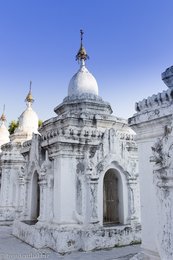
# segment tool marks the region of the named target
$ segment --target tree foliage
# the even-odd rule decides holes
[[[19,121],[12,120],[9,125],[9,128],[8,128],[10,135],[14,133],[15,129],[18,127],[19,123]]]
[[[43,123],[43,122],[40,118],[38,122],[38,127],[41,127]]]

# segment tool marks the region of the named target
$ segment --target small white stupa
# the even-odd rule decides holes
[[[28,140],[32,139],[32,134],[39,134],[38,129],[38,117],[36,113],[32,108],[32,105],[34,101],[31,91],[31,86],[32,82],[30,82],[30,89],[28,94],[25,100],[27,107],[25,111],[20,115],[19,120],[19,124],[17,128],[12,136],[11,140],[25,139],[25,141]]]
[[[6,118],[4,111],[5,110],[5,106],[4,105],[4,109],[2,114],[0,118],[1,123],[0,128],[0,153],[1,151],[1,146],[4,144],[9,142],[10,141],[9,136],[10,135],[8,130],[5,124]]]

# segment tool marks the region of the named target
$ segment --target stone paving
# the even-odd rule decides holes
[[[36,249],[18,239],[11,234],[12,228],[11,226],[0,226],[0,260],[24,260],[28,259],[49,260],[95,260],[128,260],[137,253],[140,252],[140,245],[136,245],[110,249],[104,250],[100,250],[89,252],[74,252],[69,254],[61,255],[47,248],[43,249]]]

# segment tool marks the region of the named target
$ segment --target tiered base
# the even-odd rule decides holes
[[[29,225],[23,222],[15,221],[13,225],[13,235],[33,246],[36,248],[40,248],[47,247],[52,249],[60,253],[64,253],[81,250],[84,251],[89,251],[95,249],[101,249],[128,245],[138,243],[140,243],[141,239],[141,227],[139,224],[134,226],[128,225],[107,227],[103,227],[97,224],[88,226],[78,225],[67,225],[49,224],[38,222],[34,225]]]

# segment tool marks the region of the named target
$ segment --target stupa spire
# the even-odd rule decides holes
[[[82,46],[83,35],[84,33],[82,29],[80,30],[81,40],[81,44]]]
[[[29,91],[28,95],[26,97],[25,101],[30,104],[34,102],[34,101],[31,90],[32,82],[31,80],[30,83]]]
[[[0,118],[0,121],[5,122],[6,121],[5,110],[5,103],[3,107],[3,112]]]
[[[84,33],[82,29],[80,31],[80,39],[81,41],[80,48],[76,56],[76,60],[81,61],[82,65],[84,65],[84,61],[87,59],[89,59],[89,56],[88,56],[86,51],[83,45],[83,37]]]

